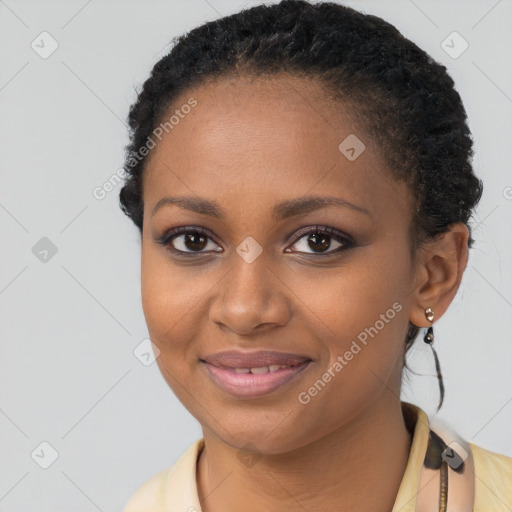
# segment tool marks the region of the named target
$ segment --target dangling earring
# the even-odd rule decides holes
[[[436,352],[433,346],[434,337],[433,328],[432,324],[435,316],[433,311],[431,307],[427,307],[425,310],[425,317],[431,324],[428,328],[426,333],[424,337],[424,342],[431,346],[434,356],[437,375],[440,390],[440,394],[441,398],[438,407],[437,412],[441,407],[444,400],[444,384],[441,372],[439,360]]]
[[[434,340],[433,326],[432,325],[428,328],[427,332],[424,337],[424,342],[428,344],[432,344]],[[434,313],[432,309],[433,308],[427,307],[425,310],[425,316],[428,321],[432,323],[434,319]]]

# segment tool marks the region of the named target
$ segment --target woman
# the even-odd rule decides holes
[[[425,343],[434,343],[433,324],[446,312],[459,287],[473,240],[468,222],[483,190],[471,167],[472,143],[462,102],[447,71],[385,21],[338,4],[287,0],[271,6],[258,6],[201,26],[179,38],[170,52],[156,64],[129,113],[131,136],[126,158],[128,177],[120,195],[121,207],[139,228],[142,237],[141,302],[160,371],[176,395],[202,426],[203,438],[194,443],[173,466],[147,480],[128,501],[124,512],[190,511],[217,512],[276,510],[340,511],[512,510],[512,458],[493,453],[462,439],[446,425],[435,425],[419,407],[399,400],[405,354],[422,329]],[[441,407],[444,390],[435,352],[441,393]]]

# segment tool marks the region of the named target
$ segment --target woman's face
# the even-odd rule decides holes
[[[162,374],[179,399],[208,432],[236,448],[250,443],[264,453],[281,453],[303,446],[343,427],[369,407],[399,401],[402,358],[412,300],[414,271],[410,259],[409,231],[412,207],[411,196],[406,186],[392,179],[377,149],[355,123],[348,106],[330,101],[321,87],[298,77],[282,76],[271,79],[228,79],[191,89],[182,95],[165,120],[176,114],[150,153],[144,183],[144,217],[142,251],[142,303],[150,337],[160,352],[157,362]],[[250,355],[250,362],[228,358],[213,360],[216,353],[235,350]],[[256,358],[251,355],[260,350],[296,355],[280,359],[273,353]],[[176,233],[164,238],[172,228],[190,228],[191,233]],[[308,201],[313,197],[334,199],[330,204]],[[179,197],[188,202],[170,201]]]

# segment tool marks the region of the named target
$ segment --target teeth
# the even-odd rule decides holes
[[[239,374],[245,374],[249,373],[258,374],[264,374],[270,372],[274,372],[282,368],[290,368],[296,365],[279,365],[270,365],[261,367],[247,368],[235,368],[235,372]]]
[[[269,370],[268,366],[265,366],[261,367],[251,368],[251,373],[256,374],[264,374],[269,372]]]

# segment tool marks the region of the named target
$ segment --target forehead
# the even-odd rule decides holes
[[[285,198],[295,198],[313,191],[315,195],[336,195],[347,198],[365,208],[368,202],[378,203],[379,199],[370,196],[372,187],[381,195],[385,188],[392,184],[392,180],[377,150],[358,125],[350,106],[334,100],[327,90],[311,80],[285,75],[271,77],[230,77],[189,89],[177,99],[169,110],[169,117],[175,112],[180,119],[162,137],[150,154],[145,172],[144,201],[151,208],[164,195],[194,195],[213,198],[239,210],[274,203]],[[343,153],[345,140],[357,145],[356,151],[364,150],[356,159],[350,159]],[[197,103],[193,108],[180,110],[192,97]],[[237,199],[231,194],[236,189]]]
[[[164,138],[173,139],[174,145],[185,150],[207,148],[218,145],[237,148],[249,158],[247,152],[253,149],[265,149],[265,154],[276,153],[285,156],[287,147],[294,143],[295,154],[302,149],[309,152],[317,139],[327,139],[334,142],[347,130],[361,132],[348,112],[349,108],[335,101],[327,90],[309,79],[282,74],[269,77],[257,76],[228,76],[188,89],[175,100],[163,118],[163,123],[174,113],[178,114],[184,108],[188,113],[180,117],[171,129],[167,129]],[[192,98],[197,103],[193,108],[185,108]],[[201,151],[194,156],[199,157],[203,155]],[[213,157],[211,150],[207,156]]]

